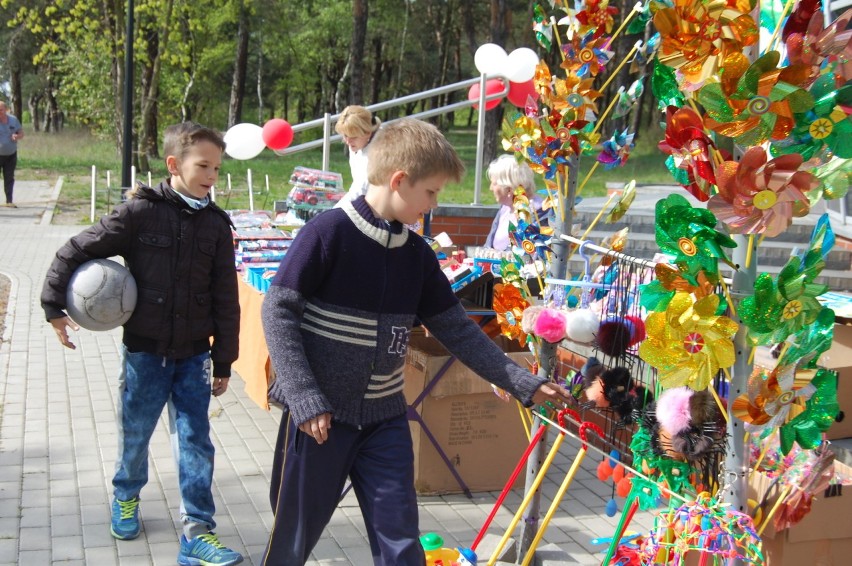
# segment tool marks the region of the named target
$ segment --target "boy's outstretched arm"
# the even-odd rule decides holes
[[[507,391],[528,407],[535,403],[551,402],[558,406],[573,400],[569,392],[559,385],[549,382],[546,378],[534,375],[518,365],[501,350],[468,316],[461,304],[456,304],[443,312],[423,320],[424,326],[455,356],[464,364],[486,380]]]

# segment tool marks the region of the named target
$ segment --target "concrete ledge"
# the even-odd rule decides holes
[[[45,208],[45,211],[41,218],[40,225],[51,225],[56,206],[64,181],[64,176],[60,176],[57,180],[50,197],[50,199]]]

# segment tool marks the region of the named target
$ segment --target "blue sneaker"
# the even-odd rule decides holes
[[[112,506],[111,525],[111,533],[114,538],[121,540],[126,540],[135,539],[140,534],[140,524],[138,514],[139,498],[137,497],[127,501],[122,501],[114,499]]]
[[[217,535],[212,532],[197,536],[188,542],[183,534],[180,540],[180,550],[177,561],[180,566],[228,566],[238,564],[243,561],[243,556],[239,553],[228,548],[219,542]]]

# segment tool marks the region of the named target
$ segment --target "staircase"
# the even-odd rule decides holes
[[[655,218],[654,213],[656,202],[675,192],[684,196],[695,206],[702,206],[699,202],[680,187],[656,186],[639,186],[635,200],[627,214],[618,223],[606,224],[604,216],[586,238],[599,245],[602,240],[625,227],[629,227],[628,243],[622,253],[651,261],[660,250],[655,241]],[[757,272],[777,274],[795,250],[804,250],[808,245],[814,226],[824,209],[822,202],[807,217],[794,219],[794,224],[778,237],[764,240],[757,250]],[[838,236],[838,242],[826,258],[826,266],[817,281],[828,285],[831,291],[852,291],[852,249],[843,249]],[[604,197],[595,197],[582,200],[575,208],[574,226],[579,226],[579,238],[594,219],[608,199]],[[582,273],[584,264],[579,255],[575,254],[568,268],[572,274]],[[609,207],[617,200],[613,199]]]

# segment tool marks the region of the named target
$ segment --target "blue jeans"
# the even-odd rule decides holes
[[[182,521],[206,526],[207,531],[216,527],[213,518],[215,510],[211,489],[214,460],[214,448],[211,441],[208,411],[211,394],[211,369],[209,353],[176,360],[142,352],[129,352],[123,347],[122,373],[119,379],[120,399],[118,410],[118,457],[113,484],[115,497],[120,500],[128,500],[137,497],[148,480],[148,450],[150,439],[167,402],[173,405],[174,421],[178,442],[176,453],[182,504]]]

